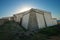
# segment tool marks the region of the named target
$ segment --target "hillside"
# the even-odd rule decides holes
[[[57,25],[45,28],[41,29],[40,29],[38,33],[34,33],[27,35],[25,35],[27,31],[21,26],[17,23],[13,21],[10,21],[5,23],[1,26],[0,27],[0,40],[60,40],[60,25]]]
[[[5,39],[8,40],[15,36],[15,35],[19,33],[22,33],[26,30],[24,29],[20,26],[20,25],[13,21],[8,21],[10,22],[7,22],[0,26],[0,39],[3,40]]]

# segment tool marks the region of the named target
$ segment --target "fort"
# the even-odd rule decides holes
[[[31,9],[21,13],[15,14],[14,13],[13,17],[8,17],[7,20],[11,21],[12,20],[18,23],[26,29],[30,31],[38,31],[38,29],[46,27],[51,26],[57,25],[57,19],[56,18],[52,18],[51,12],[46,11],[37,9],[31,8]],[[0,20],[0,26],[2,22]],[[3,19],[3,18],[2,17],[2,19]],[[3,22],[4,24],[4,21]]]

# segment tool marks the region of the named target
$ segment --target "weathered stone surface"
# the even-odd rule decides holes
[[[32,11],[30,13],[28,25],[28,30],[33,31],[37,31],[38,29],[38,25],[36,15],[36,13]]]

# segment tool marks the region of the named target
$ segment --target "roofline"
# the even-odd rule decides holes
[[[43,12],[40,14],[47,13],[51,14],[52,13],[44,10],[41,10],[32,8],[31,9],[26,11],[15,14],[13,15],[17,15],[24,14],[26,12],[31,12],[29,11],[33,10],[37,13],[38,13]],[[37,10],[39,11],[37,12],[36,10]]]

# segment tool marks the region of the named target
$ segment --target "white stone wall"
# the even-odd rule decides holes
[[[42,14],[40,14],[36,13],[37,20],[39,28],[44,28],[45,26],[45,24],[44,19]]]
[[[28,14],[29,11],[25,11],[27,12],[24,12],[17,14],[14,15],[14,21],[20,23],[20,21],[23,16],[24,15]]]
[[[52,25],[56,24],[56,20],[52,20],[52,17],[50,12],[43,11],[32,9],[34,10],[36,15],[37,21],[39,28],[41,28],[45,27],[45,22],[46,20],[46,22],[47,26],[54,26]],[[25,11],[27,12],[24,12],[20,14],[15,15],[16,17],[14,19],[15,21],[20,23],[22,17],[22,26],[27,29],[28,28],[29,16],[31,14],[28,14],[32,12],[29,11]],[[43,16],[44,13],[44,15],[45,16],[43,17]],[[45,17],[45,20],[45,21],[44,20],[44,18]],[[33,24],[32,23],[32,25],[33,25]]]
[[[44,13],[45,18],[47,26],[53,26],[52,23],[52,18],[51,13]]]
[[[52,21],[53,25],[57,25],[57,20],[56,19],[52,19]]]
[[[22,26],[27,29],[28,27],[29,18],[29,14],[27,14],[23,16],[22,22]]]

